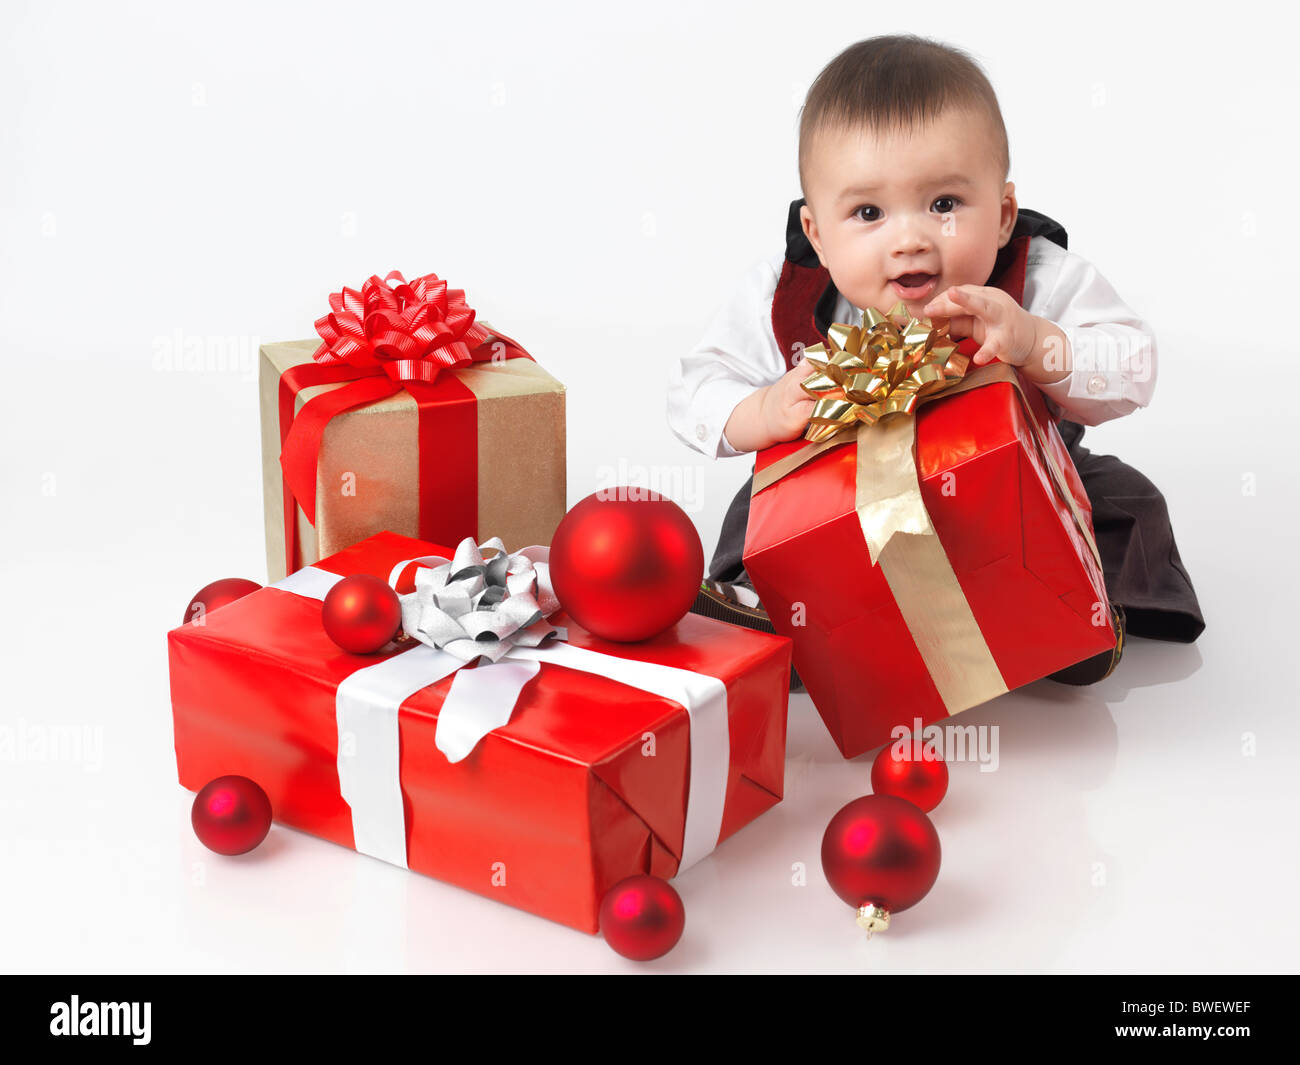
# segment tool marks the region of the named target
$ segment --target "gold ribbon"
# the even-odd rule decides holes
[[[805,437],[812,442],[755,474],[752,493],[756,494],[826,451],[850,442],[856,443],[855,511],[874,566],[878,564],[949,715],[1004,694],[1008,689],[924,506],[915,456],[916,418],[888,416],[914,413],[919,406],[939,394],[948,396],[998,382],[1011,383],[1019,397],[1038,452],[1057,492],[1065,502],[1100,569],[1100,556],[1093,537],[1013,367],[996,361],[967,373],[968,357],[957,355],[943,325],[936,328],[928,320],[909,318],[900,331],[892,319],[902,308],[901,302],[885,316],[874,309],[864,310],[862,326],[833,323],[828,334],[835,351],[827,358],[824,344],[804,350],[819,370],[804,382],[808,392],[819,397]]]
[[[816,400],[805,435],[809,441],[822,442],[857,424],[871,425],[891,414],[912,413],[923,399],[946,389],[962,379],[968,367],[968,356],[956,354],[956,346],[947,335],[947,321],[936,327],[929,319],[912,317],[900,300],[888,313],[870,307],[863,311],[861,326],[833,322],[828,330],[828,343],[805,348],[804,357],[819,370],[804,380],[801,387]]]

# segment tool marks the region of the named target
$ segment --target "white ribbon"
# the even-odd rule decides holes
[[[544,620],[559,604],[550,588],[547,547],[530,547],[511,555],[495,537],[481,545],[499,552],[487,562],[469,537],[458,547],[454,561],[433,555],[404,561],[393,568],[389,580],[393,586],[411,563],[428,563],[416,575],[416,591],[402,597],[404,630],[422,643],[379,663],[356,670],[340,684],[336,696],[340,793],[351,808],[356,850],[406,868],[406,826],[400,786],[398,713],[401,703],[422,688],[455,674],[438,716],[434,743],[453,763],[465,758],[487,733],[508,723],[523,687],[538,673],[543,662],[600,675],[680,703],[688,712],[690,741],[685,831],[678,873],[712,852],[720,834],[730,756],[726,688],[722,680],[692,671],[609,655],[559,642],[567,635]],[[302,596],[321,600],[341,576],[307,566],[272,586]],[[477,657],[489,659],[472,670],[460,668]]]
[[[479,545],[467,536],[459,545],[452,561],[436,555],[401,561],[392,570],[388,581],[395,589],[403,571],[414,562],[427,564],[415,573],[415,591],[400,597],[404,631],[419,641],[449,653],[468,663],[483,656],[496,663],[515,646],[535,647],[551,638],[566,639],[566,632],[548,624],[544,619],[560,607],[549,581],[548,547],[533,546],[511,555],[498,537]],[[498,553],[488,562],[482,556],[483,549],[495,549]]]

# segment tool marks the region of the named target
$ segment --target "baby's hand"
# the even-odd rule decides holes
[[[955,339],[971,337],[982,346],[971,358],[972,365],[981,366],[996,359],[1014,366],[1023,366],[1034,356],[1036,331],[1033,317],[1019,305],[1011,295],[998,288],[969,285],[949,287],[923,308],[924,314],[932,318],[949,318],[949,336]]]
[[[805,429],[814,404],[813,398],[801,388],[801,383],[817,369],[802,358],[797,364],[764,392],[762,414],[766,431],[774,442],[784,442],[798,437]]]

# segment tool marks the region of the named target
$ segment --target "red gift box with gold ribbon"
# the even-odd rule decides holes
[[[996,362],[965,373],[975,342],[947,343],[935,359],[899,356],[911,342],[919,352],[944,339],[913,319],[913,341],[905,331],[869,351],[866,315],[862,327],[831,326],[853,351],[839,350],[815,379],[830,399],[815,408],[808,439],[770,447],[758,455],[743,562],[777,632],[793,638],[795,667],[844,758],[858,756],[892,739],[895,728],[932,723],[1116,646],[1088,499],[1040,392],[1008,366]]]
[[[781,800],[790,641],[689,614],[660,636],[638,644],[599,640],[558,610],[545,619],[568,634],[563,642],[515,650],[501,660],[466,667],[427,645],[404,640],[375,655],[349,655],[332,642],[321,625],[322,598],[340,577],[362,572],[392,580],[398,592],[410,594],[416,575],[453,556],[446,548],[388,532],[367,539],[168,634],[176,754],[180,784],[192,791],[225,774],[247,775],[267,792],[276,821],[588,932],[597,931],[600,900],[616,881],[641,872],[669,878]],[[500,712],[464,743],[464,731],[438,728],[442,716]]]
[[[390,530],[436,542],[456,543],[485,529],[511,543],[547,544],[566,508],[564,388],[516,341],[478,320],[463,294],[432,273],[408,282],[395,270],[384,278],[372,277],[358,290],[347,288],[330,296],[330,312],[316,322],[319,339],[262,345],[260,365],[262,452],[268,568],[272,581],[379,531]]]

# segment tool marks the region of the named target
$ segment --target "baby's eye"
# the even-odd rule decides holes
[[[855,212],[855,217],[864,222],[872,222],[878,219],[879,215],[879,208],[869,205],[865,205],[858,208]],[[864,216],[863,212],[876,212],[875,217],[868,217]]]
[[[957,197],[951,196],[945,196],[936,199],[932,205],[935,206],[942,204],[949,204],[952,206],[946,207],[939,207],[939,213],[944,214],[950,213],[960,201]]]

